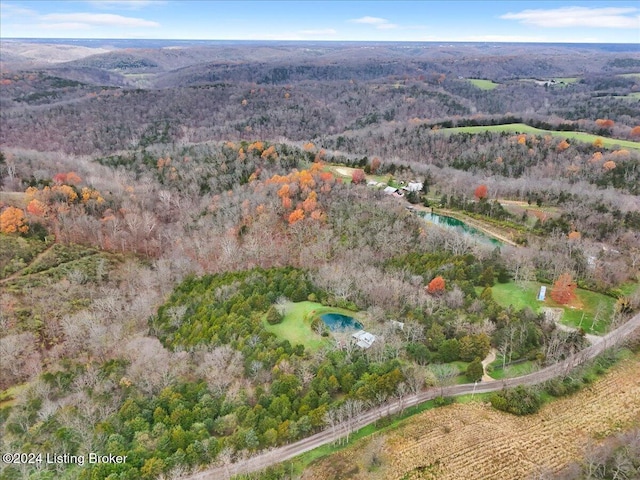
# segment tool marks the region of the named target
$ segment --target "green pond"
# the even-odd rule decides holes
[[[468,225],[462,221],[452,217],[426,212],[417,212],[418,215],[428,222],[445,228],[455,229],[467,235],[469,235],[481,242],[497,246],[501,246],[502,242],[487,235],[473,227]]]

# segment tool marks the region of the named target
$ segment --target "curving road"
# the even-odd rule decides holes
[[[513,387],[521,385],[536,385],[566,373],[577,366],[594,358],[607,349],[620,344],[640,327],[640,312],[624,324],[603,337],[601,341],[586,348],[577,354],[561,362],[527,375],[498,381],[475,384],[465,384],[442,388],[443,396],[456,396],[475,393],[484,393],[500,390],[505,387]],[[227,479],[234,475],[258,471],[290,459],[325,444],[333,442],[344,436],[346,432],[327,429],[297,442],[267,451],[241,462],[219,467],[210,468],[186,477],[190,480],[214,480]],[[441,394],[441,388],[432,388],[370,410],[363,413],[352,421],[352,431],[357,430],[384,417],[398,412],[404,409],[433,399]]]

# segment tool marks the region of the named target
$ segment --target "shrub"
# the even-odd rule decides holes
[[[434,404],[436,407],[440,407],[450,405],[454,403],[455,402],[455,398],[454,397],[444,396],[439,396],[434,399]]]
[[[542,404],[541,398],[538,392],[532,389],[523,386],[519,386],[513,389],[505,389],[492,395],[491,399],[491,403],[493,407],[499,410],[518,415],[526,415],[536,413],[540,408]]]

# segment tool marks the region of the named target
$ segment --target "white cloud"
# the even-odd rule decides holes
[[[375,25],[384,24],[388,23],[388,20],[383,18],[377,17],[366,16],[359,18],[350,20],[351,23],[368,24]]]
[[[33,16],[37,15],[37,12],[33,10],[5,3],[0,3],[0,14],[3,18],[18,17],[29,16]]]
[[[364,17],[348,20],[352,23],[371,25],[378,29],[383,30],[396,29],[398,25],[391,23],[387,19],[378,17],[364,16]]]
[[[120,16],[122,15],[108,14],[80,13],[70,13],[66,14],[49,14],[41,16],[40,19],[50,25],[56,24],[69,23],[81,24],[89,26],[129,27],[160,27],[159,23],[152,21],[139,18]]]
[[[38,29],[55,30],[69,31],[74,30],[90,30],[91,26],[87,24],[83,23],[71,22],[61,22],[63,23],[40,24],[36,25]]]
[[[299,31],[300,34],[307,35],[333,35],[337,34],[337,30],[330,28],[326,28],[328,29],[321,29],[303,30]]]
[[[163,0],[86,0],[88,4],[98,8],[105,9],[119,8],[136,9],[140,9],[148,6],[155,5],[164,4],[167,2]]]
[[[517,20],[524,24],[553,28],[582,27],[605,28],[640,28],[640,16],[631,14],[638,12],[638,8],[600,8],[578,7],[564,7],[553,9],[530,9],[515,13],[504,14],[499,18],[510,20]]]

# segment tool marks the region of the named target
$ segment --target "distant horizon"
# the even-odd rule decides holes
[[[0,4],[2,27],[0,38],[101,39],[172,39],[188,41],[302,41],[345,42],[402,42],[628,44],[640,43],[640,8],[636,2],[615,0],[561,0],[542,2],[532,0],[472,1],[468,0],[392,1],[356,1],[352,0],[330,1],[307,0],[298,2],[275,0],[250,1],[208,0],[75,0],[71,1],[35,0],[3,0]]]
[[[101,42],[105,41],[116,42],[177,42],[200,43],[212,42],[229,43],[245,43],[250,44],[263,43],[318,44],[341,44],[345,43],[354,44],[439,44],[447,43],[454,44],[486,44],[507,45],[511,44],[526,45],[592,45],[596,46],[603,45],[625,45],[634,46],[640,54],[640,44],[633,42],[600,42],[540,41],[536,42],[520,41],[477,41],[453,40],[327,40],[304,39],[300,40],[254,39],[214,39],[164,38],[114,38],[106,37],[102,38],[84,37],[0,37],[0,41],[32,41],[58,43],[63,42]]]

